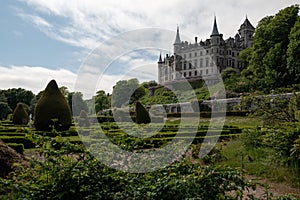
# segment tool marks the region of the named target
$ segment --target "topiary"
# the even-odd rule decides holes
[[[55,80],[51,80],[48,84],[42,95],[38,101],[34,113],[35,118],[34,122],[35,128],[40,131],[50,131],[54,125],[55,129],[59,131],[64,131],[69,129],[72,123],[72,117],[71,110],[66,99],[63,95],[59,89],[57,84]]]
[[[143,105],[138,101],[135,102],[136,119],[136,123],[139,124],[147,124],[151,122],[151,121],[149,113]]]
[[[13,120],[12,120],[14,124],[19,125],[24,125],[28,124],[29,120],[29,118],[28,114],[25,109],[23,105],[23,103],[18,103],[13,113]]]
[[[78,123],[79,126],[90,126],[90,124],[88,116],[85,110],[81,110]]]

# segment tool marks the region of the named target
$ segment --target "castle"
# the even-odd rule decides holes
[[[250,22],[247,17],[241,26],[234,38],[230,37],[224,41],[223,35],[219,33],[215,16],[214,18],[213,29],[209,39],[198,41],[196,36],[193,44],[186,41],[181,41],[178,26],[174,44],[174,55],[166,55],[163,59],[160,53],[158,64],[158,83],[162,85],[185,79],[197,80],[198,79],[205,79],[206,83],[214,83],[216,80],[216,75],[220,73],[223,70],[229,67],[240,70],[244,68],[244,63],[238,60],[239,51],[252,46],[252,40],[255,29]]]

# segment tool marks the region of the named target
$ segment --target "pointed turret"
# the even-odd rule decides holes
[[[181,42],[179,32],[179,28],[177,25],[177,31],[175,41],[174,45],[173,43],[174,49],[174,53],[178,53],[179,49],[180,51]]]
[[[248,19],[246,14],[246,18],[242,25],[241,24],[240,29],[245,29],[246,28],[251,29],[255,29]]]
[[[174,45],[175,44],[180,44],[181,42],[179,32],[179,28],[177,25],[177,31],[175,41]]]
[[[216,20],[216,15],[214,18],[214,23],[212,32],[211,36],[219,35],[219,33]]]
[[[162,61],[163,63],[161,54],[160,52],[158,63],[162,63]]]
[[[240,33],[241,39],[243,42],[243,46],[246,47],[250,47],[252,44],[252,39],[255,29],[248,19],[247,15],[246,18],[243,23],[242,25],[241,23],[240,29],[238,31],[239,35]]]

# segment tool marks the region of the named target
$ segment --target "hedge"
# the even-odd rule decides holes
[[[208,112],[204,111],[199,113],[200,112],[183,113],[168,113],[167,116],[168,118],[172,118],[173,117],[178,118],[182,116],[185,117],[199,117],[199,116],[203,118],[211,118],[212,112]],[[239,111],[228,111],[226,112],[226,116],[247,116],[250,112],[251,111],[246,111],[243,110]],[[214,112],[214,115],[215,117],[224,116],[224,112]]]
[[[13,143],[7,143],[7,145],[13,149],[18,153],[23,154],[24,150],[24,145],[23,144]]]
[[[35,144],[29,139],[25,137],[21,136],[0,136],[0,140],[1,140],[6,143],[12,143],[23,144],[25,149],[35,148]]]

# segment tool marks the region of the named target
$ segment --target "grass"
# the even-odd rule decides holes
[[[244,147],[240,139],[233,139],[224,146],[221,153],[225,156],[225,160],[220,163],[233,167],[236,167],[244,170],[245,174],[253,175],[262,178],[266,178],[273,181],[280,182],[284,182],[294,187],[300,188],[300,173],[295,167],[291,166],[285,166],[279,163],[274,157],[275,153],[273,149],[269,148],[248,149],[244,148]]]

